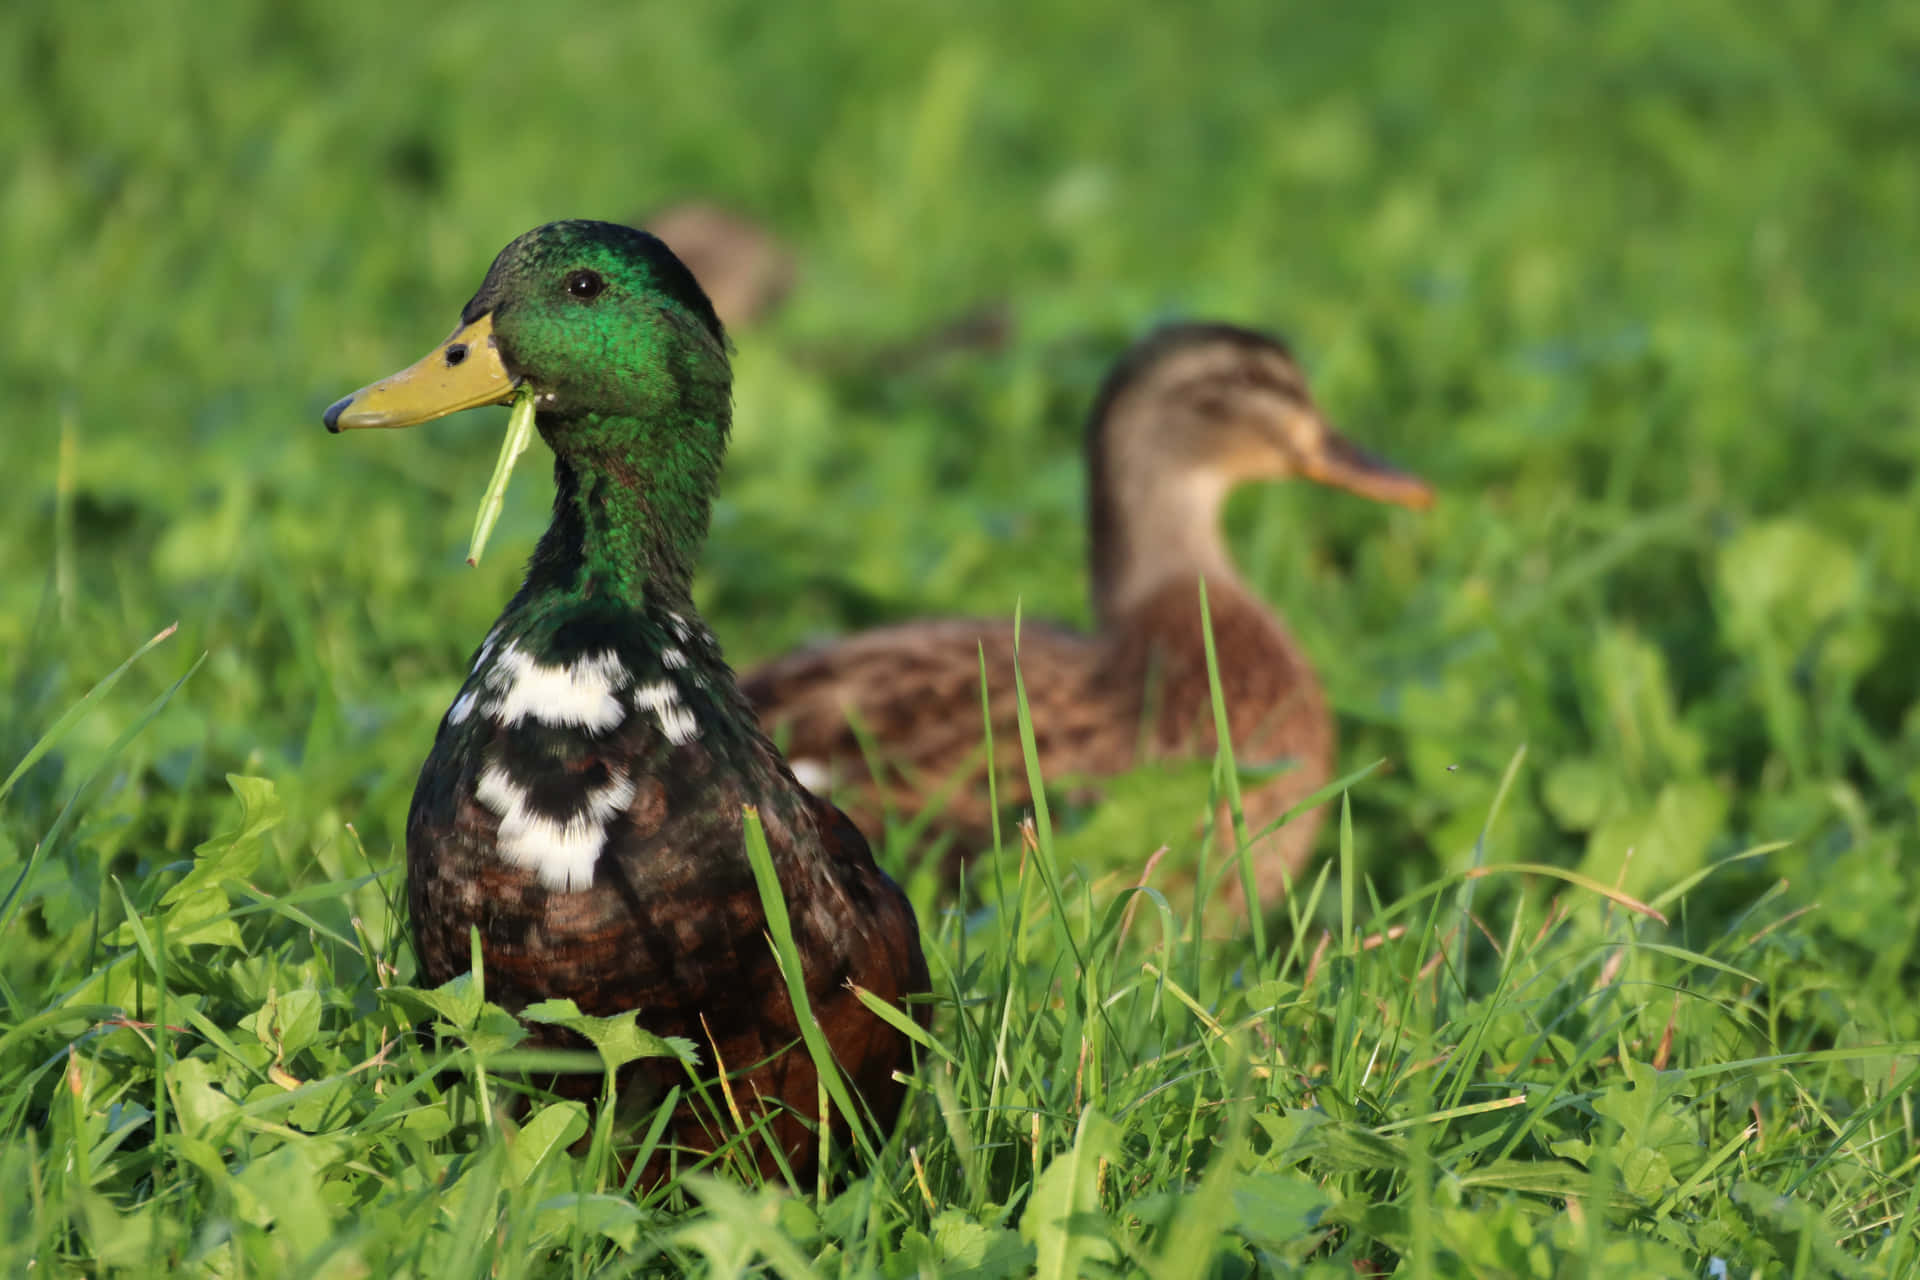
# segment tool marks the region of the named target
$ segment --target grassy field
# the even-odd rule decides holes
[[[10,1275],[206,1273],[220,1276],[973,1275],[1907,1276],[1920,1271],[1920,836],[1920,375],[1920,6],[1716,0],[1566,4],[883,5],[285,4],[17,1],[0,18],[0,270],[8,287],[0,601],[0,1270]],[[881,852],[920,910],[941,1003],[904,1123],[875,1162],[826,1187],[753,1188],[725,1175],[631,1197],[573,1104],[488,1108],[517,1089],[508,1028],[450,994],[412,995],[398,847],[408,797],[437,720],[545,519],[544,461],[523,467],[484,565],[460,563],[502,423],[491,411],[388,438],[327,438],[320,409],[441,338],[502,243],[555,216],[627,218],[692,193],[762,216],[803,258],[790,309],[738,342],[738,428],[700,584],[706,616],[737,665],[874,621],[956,611],[1086,617],[1078,433],[1105,362],[1156,318],[1217,317],[1286,331],[1336,422],[1437,485],[1438,507],[1416,516],[1297,486],[1242,496],[1229,519],[1243,567],[1315,654],[1340,712],[1352,786],[1312,874],[1264,942],[1128,887],[1163,840],[1176,870],[1199,855],[1127,790],[979,871],[1007,888],[963,898],[899,839]],[[895,369],[874,354],[967,308],[1002,301],[1016,321],[1007,346]]]

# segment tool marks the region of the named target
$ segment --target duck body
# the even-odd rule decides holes
[[[1014,666],[1018,654],[1044,777],[1078,789],[1149,762],[1210,756],[1217,747],[1197,587],[1170,583],[1105,632],[1090,634],[1046,623],[1022,622],[1017,649],[1014,626],[1003,619],[956,619],[907,623],[866,632],[840,645],[800,651],[751,674],[744,687],[785,740],[796,765],[809,780],[831,781],[835,795],[865,832],[883,832],[888,811],[913,813],[931,805],[934,825],[962,855],[989,847],[994,815],[988,804],[979,680],[984,657],[996,764],[996,793],[1004,808],[1017,810],[1032,804],[1020,746]],[[1243,795],[1243,815],[1251,832],[1265,828],[1330,778],[1337,738],[1323,692],[1292,636],[1260,601],[1235,583],[1208,584],[1208,613],[1218,653],[1260,655],[1259,662],[1223,662],[1219,675],[1238,762],[1275,768],[1275,777]],[[1283,891],[1263,877],[1294,872],[1304,861],[1321,819],[1313,809],[1266,838],[1258,877],[1264,898]],[[861,735],[878,745],[883,777],[873,781]],[[952,714],[928,717],[929,704],[952,709]]]
[[[1266,335],[1223,325],[1177,325],[1145,338],[1115,366],[1096,401],[1087,433],[1095,631],[1023,622],[1017,648],[1043,777],[1079,786],[1152,761],[1210,756],[1218,748],[1199,595],[1202,581],[1236,762],[1271,772],[1266,781],[1242,793],[1248,831],[1259,834],[1332,777],[1336,729],[1316,672],[1280,618],[1241,580],[1219,536],[1219,510],[1231,489],[1248,480],[1305,475],[1385,501],[1423,507],[1431,498],[1424,484],[1354,447],[1321,419],[1285,346]],[[1010,808],[1030,803],[1017,730],[1014,626],[1006,620],[911,621],[787,655],[748,673],[742,687],[808,783],[831,789],[872,837],[883,830],[886,812],[927,813],[962,856],[987,846],[991,832],[980,707],[980,664],[984,656],[1000,798]],[[1305,863],[1322,818],[1316,808],[1260,836],[1254,847],[1254,883],[1262,902],[1274,903]],[[875,778],[862,739],[873,745],[882,768]]]
[[[910,1044],[860,1003],[849,982],[897,1004],[929,986],[913,911],[844,814],[799,786],[759,726],[689,596],[691,566],[703,536],[731,412],[723,331],[698,286],[656,238],[608,223],[557,223],[533,231],[504,250],[452,338],[410,371],[357,393],[328,412],[328,426],[405,425],[475,401],[492,379],[506,390],[531,383],[540,433],[556,452],[555,517],[531,559],[524,584],[479,647],[420,774],[407,827],[409,900],[423,981],[438,985],[470,969],[473,930],[478,930],[488,998],[514,1012],[547,998],[567,998],[595,1017],[638,1010],[641,1028],[694,1043],[710,1076],[723,1069],[751,1124],[766,1110],[768,1133],[749,1146],[762,1172],[811,1169],[819,1151],[817,1078],[767,935],[767,921],[743,841],[745,808],[757,810],[789,912],[811,1007],[840,1066],[876,1120],[890,1125],[905,1093],[895,1074],[911,1070]],[[651,1183],[736,1136],[711,1110],[682,1102],[645,1180]],[[650,1107],[689,1076],[677,1058],[632,1062],[620,1073],[621,1110]],[[578,1045],[571,1033],[540,1025],[534,1042]],[[573,1077],[580,1093],[597,1094],[597,1080]]]
[[[773,1126],[790,1167],[808,1167],[818,1106],[813,1065],[799,1041],[800,1026],[770,948],[759,889],[743,851],[743,809],[751,806],[761,819],[805,967],[810,1003],[851,1082],[876,1115],[891,1117],[904,1094],[893,1074],[909,1067],[896,1034],[865,1009],[846,985],[851,980],[896,1005],[928,986],[910,907],[874,864],[864,839],[831,805],[799,789],[768,742],[751,725],[710,635],[676,613],[626,615],[589,606],[550,617],[529,633],[510,610],[481,650],[422,770],[407,829],[409,899],[422,978],[437,986],[471,967],[470,929],[480,932],[489,999],[514,1012],[548,998],[569,997],[589,1016],[611,1016],[638,1008],[646,1030],[691,1041],[710,1067],[757,1068],[734,1086],[779,1108]],[[653,1058],[628,1065],[619,1080],[623,1109],[644,1108],[688,1077],[677,1059]],[[726,1142],[728,1126],[689,1108],[670,1137],[683,1149],[701,1152]],[[570,1033],[542,1027],[535,1043],[577,1045]],[[593,1077],[574,1077],[577,1093],[598,1093]]]

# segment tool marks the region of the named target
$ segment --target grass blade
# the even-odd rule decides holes
[[[477,566],[502,508],[509,479],[516,462],[529,445],[534,431],[534,392],[523,382],[513,401],[507,430],[496,465],[476,517],[467,558],[469,566]]]
[[[4,936],[11,925],[26,887],[39,864],[56,845],[76,813],[78,804],[125,749],[166,706],[178,691],[199,669],[206,657],[204,653],[182,676],[153,700],[115,740],[73,792],[45,836],[37,843],[4,900],[0,902],[0,936]],[[148,647],[171,634],[171,628],[150,642]]]
[[[177,632],[179,624],[176,620],[147,641],[64,712],[28,751],[4,781],[0,781],[0,801],[4,799],[23,775],[49,751],[82,716],[113,688],[138,660]]]
[[[775,958],[780,967],[805,1044],[821,1082],[847,1122],[862,1153],[870,1162],[876,1156],[876,1145],[867,1130],[865,1113],[855,1102],[811,1007],[803,964],[794,939],[788,907],[757,811],[751,806],[743,808],[745,844],[766,917]],[[820,1139],[824,1145],[828,1136],[823,1132]]]

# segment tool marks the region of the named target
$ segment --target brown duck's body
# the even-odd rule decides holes
[[[1237,576],[1218,532],[1219,506],[1241,481],[1302,474],[1386,501],[1425,506],[1427,488],[1348,444],[1320,419],[1286,350],[1265,335],[1208,324],[1165,329],[1136,346],[1115,368],[1095,405],[1088,436],[1094,600],[1100,626],[1091,634],[1026,621],[1018,650],[1043,778],[1074,784],[1119,774],[1146,761],[1211,756],[1217,745],[1200,609],[1203,578],[1228,726],[1239,765],[1268,767],[1270,780],[1242,791],[1248,832],[1259,833],[1332,777],[1336,730],[1316,673],[1284,625]],[[986,846],[990,832],[979,688],[981,654],[986,664],[1001,801],[1012,808],[1030,803],[1018,741],[1012,622],[941,620],[899,624],[779,658],[746,675],[742,687],[806,780],[828,786],[871,837],[881,833],[886,812],[923,813],[965,854]],[[1322,816],[1314,809],[1263,836],[1254,847],[1255,887],[1270,904],[1305,863]],[[870,742],[881,766],[876,780],[862,738]]]
[[[1032,803],[1018,736],[1014,631],[1010,621],[957,619],[904,624],[863,634],[842,645],[796,653],[752,674],[745,689],[784,735],[795,762],[825,762],[835,778],[860,779],[836,795],[863,831],[881,833],[888,810],[909,813],[931,806],[935,823],[963,853],[984,849],[991,841],[979,667],[984,653],[1001,803],[1015,811]],[[1072,785],[1119,774],[1149,761],[1212,755],[1217,743],[1196,583],[1170,582],[1098,635],[1025,621],[1018,653],[1043,777]],[[1250,832],[1262,830],[1331,777],[1336,735],[1323,692],[1291,635],[1257,599],[1235,583],[1209,584],[1208,603],[1231,739],[1240,764],[1283,766],[1270,781],[1243,792],[1243,814]],[[1283,892],[1281,880],[1303,864],[1322,819],[1318,808],[1294,818],[1261,844],[1255,879],[1263,901]],[[871,735],[884,768],[877,784],[866,770],[859,735]],[[952,709],[951,715],[928,715],[928,705]]]

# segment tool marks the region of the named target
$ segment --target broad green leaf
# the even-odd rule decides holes
[[[1119,1259],[1106,1217],[1099,1211],[1098,1172],[1101,1159],[1112,1159],[1117,1152],[1118,1133],[1112,1121],[1090,1108],[1082,1111],[1073,1146],[1053,1158],[1036,1179],[1032,1197],[1020,1220],[1020,1235],[1035,1247],[1035,1275],[1041,1280],[1077,1280],[1088,1263],[1106,1265]]]
[[[522,1043],[528,1034],[523,1023],[508,1012],[489,1002],[483,1008],[473,1026],[461,1032],[461,1036],[474,1052],[483,1057],[503,1053]]]
[[[183,1234],[184,1225],[177,1215],[167,1213],[164,1205],[152,1200],[124,1212],[105,1196],[88,1194],[78,1198],[84,1226],[85,1249],[106,1268],[144,1270],[148,1261],[166,1251],[166,1242]]]
[[[1244,1175],[1238,1179],[1231,1192],[1236,1229],[1251,1242],[1262,1247],[1277,1248],[1315,1231],[1325,1210],[1332,1203],[1331,1196],[1315,1181],[1295,1172]]]
[[[274,1022],[274,1029],[281,1048],[288,1055],[296,1054],[307,1047],[319,1033],[323,1004],[319,993],[310,989],[300,988],[280,994],[276,1000],[277,1010]]]
[[[1319,1111],[1294,1110],[1278,1115],[1266,1113],[1256,1115],[1253,1120],[1273,1140],[1268,1160],[1288,1165],[1309,1158],[1325,1163],[1328,1168],[1344,1172],[1403,1167],[1406,1157],[1402,1140],[1378,1135],[1367,1129]]]
[[[175,1120],[186,1133],[201,1137],[212,1143],[222,1142],[239,1119],[239,1104],[220,1088],[221,1075],[210,1063],[199,1057],[182,1057],[169,1063],[167,1069],[168,1093]]]
[[[1588,830],[1626,809],[1632,803],[1632,794],[1612,763],[1591,757],[1577,757],[1562,761],[1549,770],[1544,781],[1543,794],[1547,807],[1561,827],[1573,830]]]
[[[224,879],[244,879],[253,874],[261,862],[265,836],[283,821],[286,811],[272,780],[240,775],[228,775],[226,781],[240,802],[241,810],[237,825],[197,845],[194,862],[187,874],[161,897],[161,905],[171,905],[213,889]]]
[[[564,1193],[541,1202],[536,1211],[541,1219],[541,1231],[557,1234],[564,1229],[573,1229],[605,1237],[623,1251],[631,1252],[638,1246],[641,1229],[651,1220],[627,1197],[604,1194],[582,1193]]]
[[[304,1257],[316,1251],[332,1232],[332,1220],[326,1198],[320,1194],[320,1170],[337,1155],[338,1149],[325,1140],[310,1138],[284,1144],[236,1171],[233,1183],[237,1211],[243,1219],[287,1237],[291,1256]]]
[[[307,1133],[321,1133],[338,1126],[351,1115],[355,1098],[355,1081],[334,1077],[306,1083],[300,1086],[294,1102],[285,1112],[286,1123]]]
[[[209,945],[240,949],[244,944],[236,921],[230,917],[231,904],[225,892],[217,887],[208,887],[178,902],[157,917],[164,922],[166,940],[169,946]],[[123,923],[109,938],[117,945],[130,945],[136,936],[128,924]]]
[[[692,1042],[682,1037],[661,1037],[638,1027],[639,1011],[630,1011],[609,1018],[582,1014],[572,999],[548,999],[522,1009],[521,1017],[526,1021],[559,1026],[580,1034],[598,1050],[608,1070],[615,1070],[629,1062],[651,1057],[674,1057],[691,1066],[699,1061],[698,1050]]]
[[[1811,641],[1817,628],[1853,603],[1861,588],[1861,562],[1855,550],[1823,530],[1802,519],[1786,518],[1748,526],[1723,546],[1718,555],[1717,578],[1737,630],[1769,625],[1778,627],[1789,644],[1798,647]]]
[[[1035,1260],[1035,1247],[1011,1229],[977,1221],[962,1210],[949,1208],[936,1215],[930,1227],[930,1240],[941,1262],[943,1274],[956,1277],[963,1276],[978,1280],[1007,1280],[1028,1274]]]
[[[529,1117],[508,1140],[507,1180],[514,1186],[524,1186],[544,1160],[556,1151],[573,1143],[587,1132],[586,1110],[583,1104],[571,1100],[546,1105]]]
[[[429,1142],[436,1141],[447,1134],[453,1127],[452,1118],[448,1115],[444,1103],[411,1109],[400,1120],[402,1127]]]
[[[1651,808],[1611,819],[1593,830],[1580,871],[1603,884],[1616,885],[1630,896],[1644,899],[1678,879],[1706,865],[1714,840],[1724,832],[1730,804],[1725,790],[1716,780],[1700,777],[1663,786]]]
[[[456,1031],[470,1029],[479,1017],[484,1001],[471,972],[458,975],[435,989],[398,986],[383,989],[382,996],[436,1015]]]
[[[695,1219],[675,1232],[675,1243],[698,1252],[708,1260],[713,1275],[741,1275],[756,1256],[764,1259],[769,1271],[785,1280],[813,1280],[822,1274],[781,1227],[784,1193],[771,1187],[752,1193],[733,1183],[704,1175],[691,1175],[682,1182],[707,1212],[704,1217]]]
[[[1617,1172],[1622,1186],[1632,1195],[1645,1202],[1656,1200],[1679,1184],[1664,1154],[1651,1148],[1635,1146],[1622,1149],[1616,1162]]]

